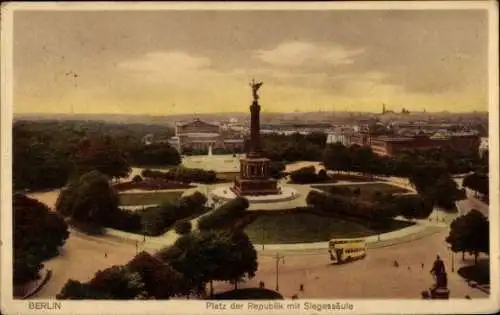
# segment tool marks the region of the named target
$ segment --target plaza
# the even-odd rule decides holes
[[[429,287],[433,281],[429,272],[430,266],[436,254],[440,253],[448,269],[450,269],[451,257],[444,240],[448,230],[443,227],[440,232],[411,241],[378,248],[370,249],[365,260],[335,267],[329,263],[328,253],[322,249],[287,249],[282,246],[266,246],[265,250],[258,250],[259,269],[254,279],[241,283],[240,287],[257,287],[259,281],[263,281],[267,287],[274,290],[276,275],[274,256],[277,252],[285,256],[285,264],[279,266],[279,293],[288,298],[298,293],[299,284],[304,284],[305,291],[299,293],[301,298],[389,298],[418,299],[421,291]],[[114,236],[92,237],[72,232],[60,255],[46,262],[45,267],[53,271],[53,277],[33,298],[54,298],[69,278],[86,282],[91,279],[96,271],[115,265],[127,263],[139,251],[145,250],[152,253],[161,247],[148,239],[137,247],[135,242]],[[478,289],[471,288],[464,279],[454,272],[449,272],[449,286],[452,298],[464,298],[466,294],[473,298],[487,298],[488,294]],[[218,282],[215,287],[217,292],[229,291],[233,286]],[[463,262],[455,255],[456,270],[462,264],[471,264],[472,257],[467,257],[467,261]],[[400,268],[393,268],[392,263],[396,259],[400,264]],[[92,264],[81,264],[89,258],[92,257]],[[424,270],[420,267],[424,262]]]
[[[276,283],[276,263],[273,256],[277,253],[285,257],[285,263],[279,266],[279,291],[286,299],[297,294],[301,298],[398,298],[419,299],[421,291],[432,285],[432,278],[429,272],[430,266],[436,255],[440,254],[446,265],[449,275],[450,298],[463,298],[467,295],[474,299],[479,298],[487,298],[488,293],[477,288],[471,288],[467,283],[456,271],[461,265],[470,264],[473,258],[466,256],[466,261],[462,262],[459,254],[454,256],[455,272],[451,271],[451,255],[444,239],[448,233],[448,226],[455,215],[442,213],[437,208],[428,220],[422,220],[411,226],[395,231],[367,237],[368,251],[367,257],[363,260],[339,266],[330,265],[325,241],[278,244],[269,243],[261,244],[257,235],[254,245],[258,253],[259,268],[255,277],[240,284],[240,288],[257,287],[260,281],[264,282],[267,288],[274,290]],[[44,263],[46,269],[53,272],[52,278],[35,296],[35,298],[54,298],[68,279],[86,281],[92,278],[96,271],[115,265],[125,263],[134,257],[136,253],[143,250],[153,253],[174,242],[179,237],[172,229],[160,237],[145,237],[140,235],[113,230],[109,230],[106,235],[100,237],[90,236],[71,230],[71,234],[63,248],[60,255]],[[289,185],[298,191],[299,197],[291,201],[273,204],[268,210],[305,204],[305,196],[310,188],[306,185]],[[34,193],[29,196],[37,199],[53,209],[59,192],[55,190],[49,192]],[[461,213],[467,212],[481,202],[470,197],[462,202]],[[410,189],[404,179],[388,178],[387,180],[393,185]],[[215,283],[216,293],[230,290],[232,286],[222,283]],[[213,186],[199,185],[194,189],[204,193],[217,188],[217,184]],[[80,264],[92,256],[92,264]],[[401,267],[395,268],[392,264],[396,259]],[[301,283],[306,289],[302,292],[297,291]],[[198,218],[194,218],[192,221],[194,229]],[[341,182],[337,185],[348,185],[353,183]],[[483,211],[488,211],[486,206],[481,203]],[[134,169],[134,173],[140,173],[141,169]],[[308,165],[307,161],[299,165]],[[259,204],[261,209],[266,204]]]
[[[489,290],[483,286],[473,288],[454,272],[464,263],[457,261],[455,270],[455,255],[445,241],[452,215],[440,214],[441,210],[434,206],[431,213],[426,212],[425,219],[416,220],[399,217],[384,217],[384,229],[367,223],[367,219],[377,221],[376,212],[351,213],[348,209],[346,219],[334,214],[329,216],[322,206],[316,207],[318,201],[329,205],[330,198],[318,192],[327,192],[335,186],[347,187],[347,192],[357,191],[357,202],[373,203],[373,194],[405,195],[418,193],[406,179],[370,176],[366,182],[353,183],[348,180],[334,184],[294,184],[286,178],[280,180],[270,177],[271,160],[265,157],[260,147],[260,108],[257,91],[263,83],[252,80],[253,101],[250,110],[251,114],[249,148],[245,156],[225,156],[214,158],[210,148],[208,156],[195,158],[187,161],[201,166],[218,174],[229,173],[236,175],[231,183],[213,184],[190,183],[196,187],[184,190],[133,191],[118,194],[121,205],[133,211],[142,207],[159,205],[166,201],[172,202],[199,191],[207,197],[205,211],[189,218],[190,224],[186,233],[199,231],[202,218],[218,212],[218,207],[239,197],[246,198],[245,206],[248,216],[230,216],[232,226],[239,224],[248,235],[250,243],[258,251],[257,260],[259,266],[255,277],[244,282],[240,288],[254,288],[269,285],[275,277],[275,290],[283,296],[306,298],[417,298],[434,284],[427,271],[435,257],[448,257],[440,263],[449,265],[451,259],[451,274],[448,281],[445,269],[441,268],[436,273],[436,288],[445,289],[446,298],[456,298],[487,297]],[[154,253],[174,244],[180,237],[179,230],[166,225],[167,229],[162,235],[153,237],[107,228],[104,237],[92,237],[73,230],[61,255],[47,262],[45,268],[57,274],[47,285],[38,291],[39,297],[54,297],[69,278],[85,282],[92,278],[99,265],[122,264],[130,260],[141,251]],[[363,260],[351,261],[352,248],[348,248],[346,264],[333,264],[328,254],[330,248],[329,239],[363,238]],[[82,267],[73,273],[79,255],[104,255],[93,264],[94,272]],[[317,172],[322,168],[322,164],[303,161],[288,165],[288,172],[312,165]],[[330,203],[331,207],[358,208],[352,196],[347,203],[343,203],[343,199]],[[57,194],[40,196],[53,210]],[[473,202],[457,205],[460,214],[468,211]],[[230,291],[223,283],[215,283],[218,293]],[[306,198],[314,190],[316,203]],[[141,174],[143,170],[135,168],[130,176]]]

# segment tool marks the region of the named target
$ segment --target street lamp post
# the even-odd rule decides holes
[[[280,262],[284,264],[284,256],[280,256],[279,253],[276,253],[275,259],[276,261],[276,291],[279,291],[279,264]]]
[[[454,272],[454,253],[450,244],[448,247],[450,253],[451,259],[451,271]]]
[[[451,252],[451,256],[452,260],[451,258],[452,266],[452,272],[456,271],[453,269],[455,269],[454,266],[454,254],[455,254],[451,249],[450,247]]]
[[[262,224],[262,250],[264,250],[264,242],[265,236],[264,232],[265,233],[264,227]]]

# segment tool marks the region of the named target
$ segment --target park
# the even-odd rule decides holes
[[[17,298],[100,299],[236,298],[241,299],[273,298],[427,298],[427,290],[434,282],[430,273],[433,262],[442,261],[447,277],[443,289],[447,290],[446,298],[487,298],[489,294],[489,276],[483,274],[489,260],[488,205],[475,197],[478,191],[484,195],[484,160],[477,160],[460,175],[461,168],[450,162],[465,159],[459,156],[443,166],[433,153],[411,153],[395,157],[377,156],[368,148],[335,144],[327,146],[294,136],[280,139],[287,147],[281,152],[276,144],[259,135],[259,106],[257,92],[261,84],[252,82],[251,130],[247,154],[181,156],[167,144],[162,147],[142,146],[142,151],[132,144],[127,147],[107,136],[95,134],[77,141],[71,154],[58,154],[40,143],[30,151],[22,146],[30,143],[29,131],[24,131],[16,145],[13,209],[15,217],[14,279]],[[341,265],[330,264],[327,245],[330,239],[363,239],[367,253],[365,259]],[[28,172],[33,149],[46,156],[45,164],[31,164],[32,172]],[[310,160],[304,160],[304,151],[323,152]],[[68,150],[61,139],[52,138],[60,151]]]

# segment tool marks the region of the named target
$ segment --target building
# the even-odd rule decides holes
[[[490,138],[485,137],[481,137],[480,140],[479,151],[479,155],[482,157],[487,151],[488,153],[489,145],[488,139]]]
[[[181,153],[194,150],[211,152],[212,150],[221,149],[234,152],[239,152],[243,150],[244,140],[241,133],[230,130],[223,130],[219,124],[214,124],[205,122],[198,119],[187,123],[177,123],[175,127],[175,136],[167,141]]]
[[[422,133],[412,137],[399,137],[391,136],[367,137],[364,141],[365,145],[369,145],[375,154],[386,156],[392,156],[408,150],[426,150],[436,148],[447,147],[453,150],[466,154],[473,154],[477,152],[480,144],[479,138],[477,135],[469,134],[457,134],[444,137],[433,137]]]
[[[350,136],[350,145],[367,146],[369,145],[370,141],[370,135],[366,132],[356,132]]]
[[[351,144],[351,137],[353,133],[352,129],[350,128],[336,128],[334,131],[327,134],[327,142],[326,140],[327,145],[329,144],[340,143],[345,146],[350,146]]]

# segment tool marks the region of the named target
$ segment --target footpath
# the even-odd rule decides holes
[[[448,220],[443,220],[439,223],[437,219],[442,211],[438,209],[434,209],[434,213],[430,217],[436,218],[436,222],[429,220],[417,220],[414,225],[398,230],[371,236],[365,238],[368,248],[375,249],[413,241],[439,232],[448,228]],[[175,231],[171,230],[160,236],[153,237],[130,233],[112,229],[107,229],[106,234],[112,239],[133,242],[142,250],[155,251],[173,244],[180,237]],[[324,250],[328,248],[328,242],[316,242],[314,243],[276,244],[255,244],[255,247],[258,252],[297,251]],[[406,179],[391,177],[380,177],[375,183],[380,182],[389,183],[409,190],[414,193],[414,190]],[[211,212],[207,212],[201,216],[191,220],[193,231],[197,229],[199,218]],[[187,191],[199,190],[204,187],[196,187]]]
[[[428,236],[432,235],[448,228],[449,220],[438,222],[434,222],[426,220],[416,220],[414,225],[398,230],[371,236],[365,238],[368,248],[375,249],[413,241]],[[112,238],[135,242],[142,250],[155,251],[173,244],[180,237],[175,231],[171,230],[160,236],[152,237],[135,234],[112,229],[107,229],[106,234]],[[328,247],[328,242],[316,242],[314,243],[276,244],[255,244],[255,249],[261,253],[267,252],[288,251],[309,251],[326,250]],[[388,183],[414,191],[406,179],[396,178],[391,177],[389,178],[379,178],[380,182]],[[211,212],[207,212],[201,216],[191,220],[193,230],[197,230],[198,220],[203,216]],[[434,213],[430,217],[438,218],[442,211],[438,209],[434,209]],[[201,187],[197,187],[190,190],[197,190]]]

